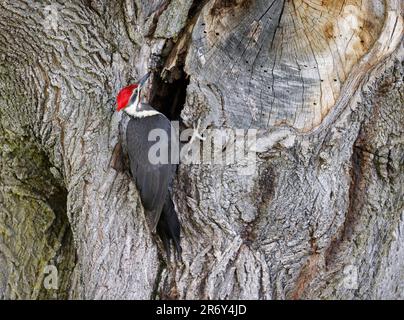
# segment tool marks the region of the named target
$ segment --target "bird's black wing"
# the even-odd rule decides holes
[[[155,232],[157,224],[159,220],[173,175],[173,166],[170,160],[171,141],[170,137],[171,125],[168,119],[162,114],[150,116],[142,118],[133,118],[129,121],[127,129],[127,146],[131,171],[141,198],[147,220],[152,231]],[[161,152],[168,155],[168,163],[152,163],[149,158],[149,151],[152,146],[156,145],[156,141],[148,141],[150,131],[157,128],[162,129],[167,133],[167,143],[158,143]]]

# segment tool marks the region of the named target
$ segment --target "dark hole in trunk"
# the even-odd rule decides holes
[[[180,78],[171,82],[163,80],[158,74],[155,75],[153,83],[153,91],[151,96],[150,103],[154,108],[165,115],[168,119],[173,120],[180,120],[180,114],[183,108],[185,102],[186,96],[186,89],[189,83],[189,79],[186,78],[186,75],[183,71]]]

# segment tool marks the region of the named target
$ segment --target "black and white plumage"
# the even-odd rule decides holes
[[[154,141],[148,141],[149,132],[154,129],[163,129],[167,134],[168,140],[168,144],[162,144],[161,152],[166,152],[169,156],[171,153],[171,123],[162,113],[158,113],[136,118],[132,116],[127,126],[126,137],[131,173],[134,179],[141,198],[147,220],[153,232],[157,231],[168,253],[169,251],[169,241],[172,239],[179,254],[181,250],[180,245],[180,224],[171,199],[169,191],[176,169],[176,165],[171,163],[170,155],[168,158],[169,162],[164,164],[159,163],[155,164],[150,163],[148,154],[150,149],[156,142]],[[151,111],[144,103],[142,107]]]
[[[126,146],[129,158],[131,174],[138,189],[148,224],[153,233],[157,231],[162,241],[168,256],[170,255],[170,242],[172,240],[179,258],[181,253],[180,238],[180,223],[175,210],[169,191],[176,170],[177,164],[171,161],[171,150],[172,146],[178,143],[177,139],[171,140],[171,124],[169,119],[146,103],[140,103],[140,92],[149,75],[147,74],[136,84],[125,87],[119,93],[117,98],[118,106],[117,111],[124,110],[130,117],[126,130]],[[166,162],[160,163],[156,163],[149,158],[149,151],[152,146],[156,144],[156,141],[149,141],[149,133],[154,129],[159,129],[165,132],[166,140],[159,144],[160,152],[167,155]]]

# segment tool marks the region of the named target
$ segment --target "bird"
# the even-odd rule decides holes
[[[171,124],[169,119],[163,114],[155,109],[149,104],[141,101],[141,92],[150,75],[150,71],[136,82],[121,89],[117,96],[117,112],[124,111],[130,118],[126,130],[126,143],[129,160],[130,171],[140,196],[142,205],[144,209],[146,220],[153,234],[157,232],[162,242],[168,258],[170,257],[170,247],[172,242],[176,252],[176,257],[180,257],[182,251],[180,243],[181,228],[179,219],[175,210],[173,202],[170,195],[170,190],[173,178],[175,174],[177,166],[171,159],[172,143],[176,143],[171,138]],[[162,130],[166,133],[167,141],[159,140],[160,154],[165,153],[168,157],[167,161],[163,161],[157,162],[149,157],[149,151],[156,142],[154,141],[149,141],[149,133],[154,129]]]

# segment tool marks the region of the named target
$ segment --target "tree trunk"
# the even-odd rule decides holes
[[[366,299],[404,299],[403,133],[404,129],[403,97],[402,0],[347,1],[331,0],[195,0],[115,1],[71,0],[63,4],[53,0],[45,4],[29,0],[0,0],[0,298],[145,299],[189,298],[226,299]],[[115,112],[115,97],[119,89],[143,75],[149,68],[154,72],[146,92],[150,103],[172,119],[179,120],[181,129],[191,128],[200,122],[200,129],[226,129],[227,148],[234,142],[229,129],[256,129],[255,160],[254,172],[242,171],[249,162],[244,159],[228,164],[180,164],[173,186],[173,198],[182,226],[182,261],[166,260],[158,240],[148,228],[136,188],[127,170],[117,171],[113,164],[128,116]],[[49,288],[50,266],[57,267],[57,285]],[[205,130],[205,135],[210,138],[214,131]]]

